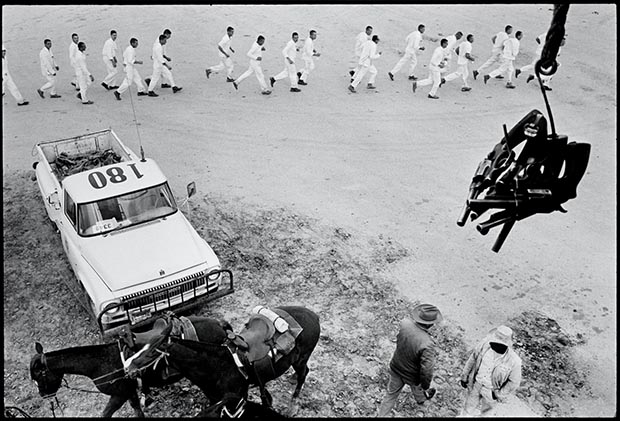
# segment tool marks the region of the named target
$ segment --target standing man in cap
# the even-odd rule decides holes
[[[119,88],[113,82],[118,72],[118,64],[117,57],[118,46],[116,42],[117,36],[117,30],[111,30],[110,37],[105,42],[102,51],[102,57],[108,73],[101,84],[106,90],[110,90]]]
[[[377,416],[384,417],[388,415],[396,403],[399,395],[405,384],[409,385],[417,403],[422,404],[434,396],[436,389],[430,387],[433,376],[433,372],[436,355],[435,344],[429,332],[434,325],[440,323],[443,318],[438,308],[430,304],[420,304],[414,308],[411,318],[406,318],[401,321],[400,330],[397,336],[397,346],[390,363],[389,373],[390,377],[387,388],[387,393],[379,409]]]
[[[297,44],[299,38],[297,32],[293,32],[291,38],[282,51],[284,58],[285,68],[278,74],[270,78],[271,87],[273,87],[276,81],[284,78],[289,77],[291,84],[290,92],[302,92],[298,87],[298,79],[295,62],[297,49],[296,43]]]
[[[6,49],[3,43],[2,46],[2,93],[4,97],[5,91],[5,86],[8,86],[9,90],[14,97],[17,101],[17,105],[20,106],[28,105],[29,101],[25,101],[16,85],[13,81],[8,69],[8,64],[6,58]]]
[[[373,35],[371,40],[367,41],[364,45],[360,57],[359,68],[355,73],[354,78],[348,88],[351,93],[358,93],[355,89],[361,81],[368,71],[370,74],[369,80],[367,85],[367,89],[377,89],[374,85],[377,74],[377,70],[373,63],[373,61],[381,57],[381,52],[377,52],[377,46],[380,40],[378,35]]]
[[[519,387],[521,380],[521,373],[522,363],[521,359],[512,348],[512,341],[513,331],[508,327],[503,325],[492,330],[474,349],[468,359],[461,375],[460,383],[463,388],[468,388],[462,415],[467,416],[477,415],[476,409],[479,403],[481,407],[479,414],[483,415],[495,407],[498,402],[502,402]]]
[[[44,91],[51,88],[50,95],[51,98],[60,98],[61,96],[56,94],[56,75],[59,68],[55,61],[52,51],[51,52],[52,43],[50,39],[44,39],[44,46],[41,50],[39,56],[42,75],[47,79],[47,83],[40,87],[37,91],[41,98],[44,98]]]
[[[226,33],[217,45],[218,50],[218,54],[220,57],[220,63],[205,69],[206,77],[209,78],[211,73],[217,73],[225,68],[227,69],[227,82],[232,82],[235,80],[232,76],[234,65],[229,53],[235,53],[234,49],[231,46],[231,39],[234,33],[234,27],[229,26]]]

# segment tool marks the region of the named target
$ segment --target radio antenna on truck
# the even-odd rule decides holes
[[[140,133],[138,127],[137,119],[131,91],[131,87],[129,87],[129,96],[132,108],[134,119],[134,121],[140,146],[141,162],[145,162],[144,152],[141,140]]]

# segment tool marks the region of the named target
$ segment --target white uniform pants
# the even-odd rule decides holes
[[[17,101],[18,103],[22,103],[24,100],[19,90],[13,81],[12,78],[8,72],[7,74],[3,75],[2,92],[5,93],[5,86],[6,86]]]
[[[305,67],[302,71],[302,73],[299,79],[305,82],[306,82],[308,75],[314,70],[315,66],[314,61],[312,57],[302,57],[304,61],[305,65]]]
[[[48,75],[45,76],[47,80],[47,84],[46,82],[39,90],[44,91],[48,89],[51,89],[50,93],[52,94],[50,95],[56,95],[56,78],[55,74],[54,76],[48,74]]]
[[[89,86],[90,86],[92,82],[90,79],[89,75],[86,74],[80,71],[77,75],[78,86],[79,86],[82,104],[88,101],[87,96],[87,90]]]
[[[469,73],[468,67],[468,63],[467,62],[463,64],[458,64],[457,70],[455,72],[448,74],[445,78],[446,82],[453,80],[459,77],[463,78],[463,85],[464,87],[468,87],[467,81]]]
[[[135,83],[138,88],[138,92],[145,92],[145,87],[142,81],[142,79],[137,69],[133,65],[129,65],[125,67],[126,76],[117,91],[121,94],[129,88],[132,83]]]
[[[214,73],[218,73],[224,69],[227,69],[227,77],[231,79],[232,72],[234,67],[232,59],[229,57],[221,57],[221,60],[219,64],[214,66],[209,67],[209,70]]]
[[[77,67],[73,65],[72,66],[74,72],[73,76],[72,81],[71,83],[76,85],[76,89],[77,87],[79,90],[78,82],[78,73],[79,71]]]
[[[153,91],[157,84],[159,80],[162,76],[170,81],[172,87],[176,86],[175,82],[174,82],[172,74],[169,69],[165,66],[161,65],[153,65],[153,73],[148,87],[148,91]]]
[[[292,89],[298,87],[298,78],[295,63],[289,63],[285,57],[285,68],[281,72],[274,76],[273,76],[275,80],[285,79],[288,76],[290,79]]]
[[[107,75],[101,83],[105,83],[110,86],[116,86],[111,82],[113,82],[115,78],[118,73],[119,69],[118,64],[115,68],[112,63],[108,58],[104,57],[103,61],[106,67],[108,73]]]
[[[414,70],[417,64],[417,56],[415,52],[406,52],[403,56],[396,64],[393,68],[390,73],[395,74],[400,71],[400,70],[406,63],[410,62],[409,76],[413,76]]]
[[[250,60],[249,67],[244,73],[237,78],[235,82],[238,84],[243,80],[248,77],[253,73],[255,74],[258,81],[263,91],[267,91],[267,86],[261,66],[260,61],[254,60]]]
[[[429,93],[430,95],[435,96],[438,88],[441,81],[441,73],[439,68],[429,67],[429,75],[427,78],[417,82],[418,87],[432,84],[433,85]]]
[[[507,76],[508,83],[512,83],[512,79],[514,72],[514,59],[504,59],[500,67],[489,73],[489,76],[493,78],[501,74],[506,74]]]
[[[502,52],[497,52],[499,53],[494,53],[488,60],[477,69],[478,73],[482,73],[482,71],[490,67],[495,64],[501,64],[502,62]]]
[[[361,65],[360,66],[359,70],[355,73],[353,82],[350,84],[355,88],[357,87],[363,78],[367,73],[371,73],[368,82],[370,84],[374,84],[377,74],[377,70],[375,66],[371,64],[371,65],[367,66]]]

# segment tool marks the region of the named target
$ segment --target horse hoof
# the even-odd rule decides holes
[[[288,417],[292,417],[290,418],[296,417],[296,416],[298,413],[300,408],[296,401],[295,400],[291,400],[290,404],[289,402],[288,413]]]

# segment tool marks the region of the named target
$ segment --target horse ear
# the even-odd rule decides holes
[[[42,354],[43,353],[43,349],[42,345],[38,342],[35,342],[35,349],[38,354]]]

